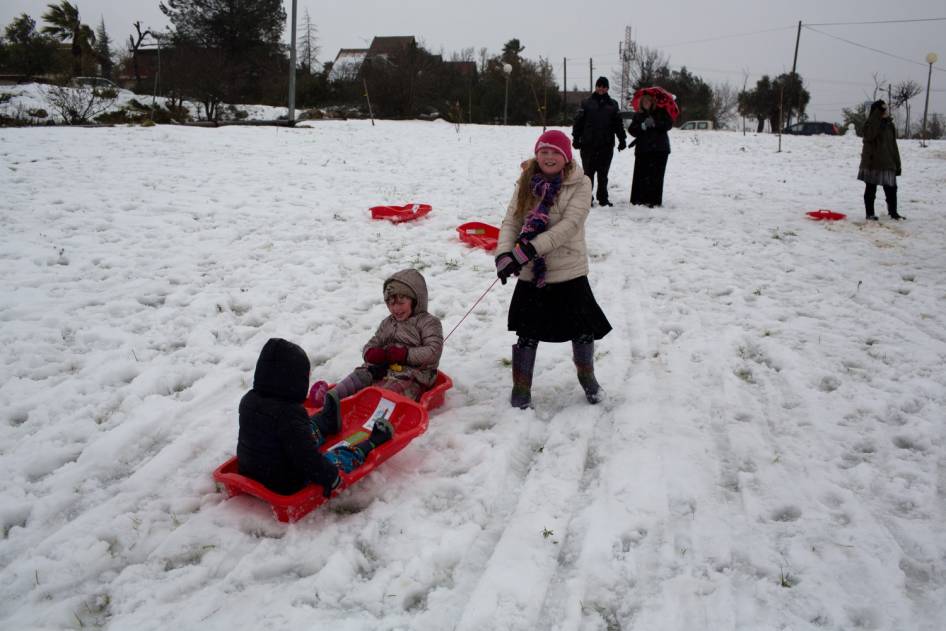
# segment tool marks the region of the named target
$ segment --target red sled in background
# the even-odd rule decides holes
[[[825,209],[819,209],[819,210],[807,212],[806,214],[809,218],[820,221],[823,220],[833,221],[842,220],[846,218],[845,214]]]
[[[456,228],[460,241],[468,244],[474,247],[478,247],[488,251],[496,250],[500,230],[492,225],[480,222],[469,222],[461,225]]]
[[[430,213],[432,209],[431,204],[408,204],[400,206],[376,206],[370,208],[372,218],[377,220],[384,219],[388,220],[394,223],[400,223],[418,219]]]

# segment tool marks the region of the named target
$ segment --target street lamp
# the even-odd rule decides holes
[[[926,100],[925,103],[923,121],[923,130],[922,134],[924,142],[927,140],[926,135],[927,115],[929,100],[931,76],[932,68],[933,64],[937,62],[938,58],[937,53],[930,52],[926,57],[926,61],[929,65]]]
[[[504,111],[504,125],[507,125],[508,111],[509,80],[511,73],[513,69],[512,65],[508,63],[503,63],[503,71],[506,76],[505,94]]]
[[[296,0],[292,0],[291,11],[291,32],[289,72],[288,103],[287,121],[290,127],[295,124],[296,71],[296,28],[297,6]]]

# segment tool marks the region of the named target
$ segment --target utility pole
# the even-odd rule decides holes
[[[289,80],[288,109],[288,125],[292,127],[295,123],[295,113],[296,51],[296,29],[297,7],[297,0],[292,0],[291,19],[290,69]]]
[[[797,84],[797,77],[796,73],[797,61],[800,39],[800,34],[802,26],[802,21],[799,20],[797,29],[796,40],[791,77]],[[786,126],[791,125],[791,108],[789,108],[788,121],[787,119]],[[799,85],[799,117],[800,115],[801,90]]]
[[[923,142],[922,146],[927,147],[927,115],[929,100],[931,78],[932,66],[939,59],[936,53],[931,52],[927,55],[925,60],[929,65],[926,97],[923,120],[923,133],[922,131]]]
[[[371,105],[370,100],[366,78],[363,78],[364,94],[368,106],[372,127],[376,126],[373,116],[373,110]]]
[[[562,124],[565,125],[567,119],[568,101],[567,96],[568,92],[567,83],[567,58],[563,58],[563,91],[562,114]]]
[[[589,57],[589,92],[594,90],[593,67],[593,59]]]

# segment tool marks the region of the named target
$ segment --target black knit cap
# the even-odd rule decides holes
[[[609,88],[609,81],[606,77],[602,76],[601,76],[596,80],[595,87],[597,87],[602,86],[606,88]]]
[[[253,388],[261,395],[293,402],[302,402],[307,398],[310,363],[303,349],[296,344],[280,338],[270,338],[263,347],[256,365]]]
[[[877,100],[871,104],[870,109],[870,114],[878,110],[884,111],[888,108],[884,100]]]

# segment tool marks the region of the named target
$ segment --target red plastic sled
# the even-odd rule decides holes
[[[475,247],[479,247],[489,251],[496,249],[499,233],[499,229],[491,225],[480,222],[468,222],[457,227],[458,236],[461,241]]]
[[[428,425],[428,410],[418,403],[392,392],[371,386],[342,401],[343,428],[339,435],[331,437],[320,449],[323,453],[346,438],[355,443],[366,437],[371,430],[364,427],[374,414],[387,410],[386,416],[395,428],[394,438],[371,451],[364,463],[349,474],[341,472],[342,483],[333,495],[356,482],[369,473],[380,464],[404,448],[408,443],[426,430]],[[272,492],[260,483],[239,474],[237,458],[233,456],[213,472],[213,479],[226,491],[228,498],[245,493],[258,498],[270,505],[274,516],[280,522],[296,522],[326,501],[321,486],[310,484],[292,495],[283,495]]]
[[[377,206],[370,208],[372,219],[385,219],[395,223],[399,223],[414,220],[424,216],[430,213],[432,209],[431,204],[409,204],[401,206]]]
[[[427,391],[422,394],[418,402],[423,407],[429,411],[440,407],[445,402],[445,392],[450,389],[453,385],[452,379],[443,372],[438,370],[437,377],[433,386]],[[304,403],[307,412],[310,416],[322,408],[313,406],[308,399]],[[331,383],[327,385],[330,390],[337,384]]]
[[[807,212],[806,215],[810,218],[816,220],[826,220],[833,221],[845,219],[846,215],[844,214],[825,209],[818,209],[820,210]]]

